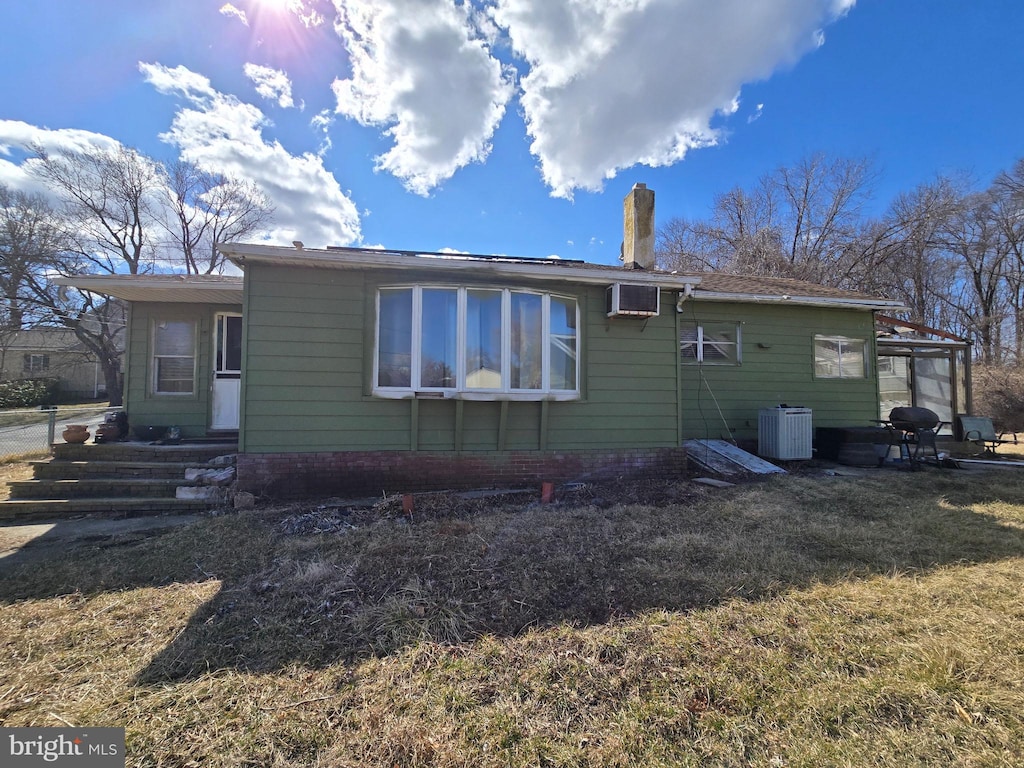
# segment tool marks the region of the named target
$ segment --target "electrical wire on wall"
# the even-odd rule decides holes
[[[696,403],[697,409],[703,423],[705,440],[710,433],[710,424],[702,404],[702,389],[706,388],[713,402],[718,415],[725,429],[726,440],[735,445],[732,430],[725,416],[704,372],[703,349],[702,350],[703,340],[698,330],[698,336],[695,340],[696,348],[696,357],[698,376],[698,385],[696,395]],[[690,309],[690,318],[695,328],[701,327],[696,315],[695,307],[691,302]],[[680,296],[680,304],[677,304],[677,308],[681,308],[681,303],[685,298]],[[738,344],[739,340],[737,338],[737,354],[739,354]]]

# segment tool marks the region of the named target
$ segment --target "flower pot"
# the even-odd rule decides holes
[[[90,433],[86,425],[78,424],[76,425],[68,425],[62,433],[63,440],[68,443],[84,443],[90,438]]]

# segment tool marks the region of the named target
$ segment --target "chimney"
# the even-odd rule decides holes
[[[624,200],[624,238],[620,257],[626,269],[655,269],[654,243],[655,239],[654,224],[654,190],[648,190],[645,183],[636,183]]]

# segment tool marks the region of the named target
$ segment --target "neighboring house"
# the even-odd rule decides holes
[[[48,378],[56,379],[59,387],[59,396],[63,399],[96,399],[106,394],[106,384],[102,369],[95,357],[77,338],[72,330],[58,327],[36,327],[21,330],[5,335],[0,341],[0,380],[8,381],[25,379]]]
[[[315,249],[229,244],[220,250],[243,271],[243,277],[116,276],[72,279],[71,284],[131,302],[125,404],[132,424],[178,425],[186,437],[238,430],[240,486],[281,495],[372,492],[584,478],[599,472],[677,474],[685,466],[683,440],[694,438],[756,438],[759,409],[785,404],[811,407],[815,426],[864,426],[879,418],[874,312],[899,310],[899,303],[798,281],[711,274],[675,274],[654,270],[653,192],[638,184],[627,198],[622,268],[564,260],[416,253],[353,248]]]

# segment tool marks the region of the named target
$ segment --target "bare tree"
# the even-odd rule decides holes
[[[10,306],[12,298],[17,306],[19,324],[31,323],[37,325],[58,325],[71,329],[86,348],[94,354],[104,372],[111,405],[120,405],[122,401],[121,351],[124,337],[125,311],[123,304],[86,293],[58,290],[51,281],[52,276],[80,274],[91,270],[96,262],[80,257],[63,219],[43,197],[10,190],[0,184],[0,253],[3,257],[0,277]]]
[[[158,165],[151,159],[131,149],[119,146],[115,149],[91,148],[84,151],[52,154],[40,147],[34,148],[35,160],[30,167],[63,202],[63,211],[76,253],[100,272],[137,274],[146,271],[155,254],[163,182]]]
[[[172,218],[165,225],[174,247],[183,257],[186,272],[190,274],[213,274],[222,271],[223,258],[216,248],[217,243],[241,239],[263,228],[271,218],[274,209],[268,197],[254,184],[229,177],[204,171],[191,163],[180,161],[166,168],[168,197]]]
[[[1005,269],[1007,283],[1008,301],[1012,311],[1014,339],[1013,354],[1014,360],[1019,366],[1024,358],[1024,159],[1019,159],[1011,170],[998,175],[990,190],[993,218],[1005,242],[1008,259]]]
[[[861,207],[870,196],[875,173],[866,159],[831,158],[816,153],[790,167],[781,167],[761,178],[750,190],[736,188],[715,198],[709,219],[694,221],[672,219],[659,230],[659,256],[662,267],[690,269],[706,269],[758,275],[795,277],[845,287],[878,252],[872,245],[879,233],[866,226]]]

